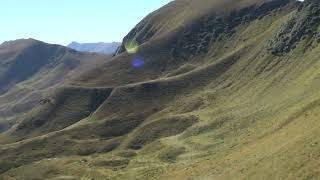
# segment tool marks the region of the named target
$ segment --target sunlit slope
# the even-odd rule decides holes
[[[14,177],[18,179],[47,178],[56,178],[131,179],[319,179],[318,167],[320,147],[318,114],[320,101],[319,84],[320,67],[319,60],[320,46],[314,36],[319,33],[316,22],[312,27],[312,32],[304,32],[304,38],[295,38],[296,32],[292,32],[295,46],[275,54],[273,50],[276,46],[286,44],[288,39],[282,37],[283,32],[290,31],[288,23],[294,22],[294,29],[301,30],[301,19],[308,21],[310,16],[317,18],[318,13],[305,16],[310,7],[316,11],[319,4],[315,1],[309,1],[304,7],[293,1],[276,0],[272,1],[219,1],[233,8],[218,16],[214,11],[216,1],[203,1],[203,7],[194,6],[207,17],[192,15],[193,19],[177,33],[165,33],[157,39],[146,40],[133,55],[123,52],[101,66],[77,79],[71,83],[80,87],[72,87],[65,101],[58,104],[68,112],[58,111],[60,117],[70,117],[87,108],[91,101],[98,105],[83,119],[75,118],[68,127],[56,131],[56,122],[60,122],[59,118],[47,121],[54,126],[31,126],[32,133],[16,128],[1,137],[3,142],[13,142],[0,145],[1,171],[4,178]],[[202,4],[198,1],[174,1],[185,5],[181,10],[188,7],[189,3]],[[36,120],[36,115],[34,119],[23,118],[21,124],[29,125]],[[61,91],[51,97],[53,102],[67,92]],[[136,56],[145,63],[141,66],[136,66],[133,62]],[[39,106],[42,116],[52,112],[41,111],[47,104]],[[163,8],[176,8],[172,3]],[[105,93],[101,97],[91,92]],[[160,20],[163,22],[170,21],[172,17]],[[161,14],[163,9],[152,14]],[[204,12],[202,8],[213,9]],[[79,102],[79,95],[85,98]]]
[[[134,42],[138,44],[142,44],[152,39],[156,39],[172,33],[179,33],[181,29],[182,29],[198,20],[202,18],[207,18],[211,16],[221,16],[228,15],[232,12],[243,9],[247,8],[256,7],[260,7],[266,2],[270,3],[267,5],[269,6],[289,3],[289,0],[278,1],[268,0],[241,0],[237,1],[229,0],[201,0],[201,2],[190,0],[176,0],[161,8],[157,11],[149,15],[144,19],[124,38],[124,42],[122,48],[120,52],[124,51],[127,44]],[[268,8],[266,5],[264,8]],[[237,18],[236,16],[231,18]]]
[[[191,67],[200,65],[204,62],[199,59],[200,58],[208,62],[206,58],[200,56],[209,53],[216,56],[213,60],[218,59],[218,56],[226,55],[225,48],[223,39],[228,39],[233,34],[237,27],[268,15],[280,7],[283,7],[287,5],[287,9],[295,5],[297,1],[283,0],[266,0],[246,0],[234,1],[230,0],[218,1],[208,1],[204,0],[200,2],[179,0],[174,1],[148,16],[137,25],[125,38],[119,53],[129,50],[129,53],[121,53],[103,66],[95,69],[80,78],[74,82],[76,85],[91,86],[106,86],[113,87],[165,77],[172,73],[176,74],[182,71],[186,67]],[[144,66],[140,68],[132,68],[132,61],[135,59],[140,59],[144,61]],[[172,13],[186,13],[186,16],[173,15]],[[192,62],[190,66],[186,63],[196,58],[199,60]],[[148,26],[156,26],[155,31]],[[165,24],[172,21],[173,25],[167,25]],[[239,42],[247,40],[239,38]],[[169,11],[171,8],[176,10]],[[160,31],[164,28],[164,32]]]

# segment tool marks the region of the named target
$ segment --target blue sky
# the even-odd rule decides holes
[[[144,17],[148,14],[171,1],[172,0],[0,0],[0,15],[1,19],[0,38],[0,43],[7,40],[13,40],[21,38],[33,38],[47,42],[61,44],[65,45],[72,41],[85,42],[104,42],[121,41],[124,36]]]

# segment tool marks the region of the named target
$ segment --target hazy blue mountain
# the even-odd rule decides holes
[[[78,51],[89,52],[95,52],[107,54],[113,54],[121,44],[120,42],[105,43],[101,42],[97,43],[83,43],[73,42],[69,44],[68,47],[74,49]]]

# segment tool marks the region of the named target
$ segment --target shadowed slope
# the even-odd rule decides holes
[[[66,83],[72,79],[78,76],[85,71],[103,62],[103,60],[108,57],[96,54],[81,53],[59,45],[52,45],[31,39],[23,39],[21,40],[5,42],[0,47],[0,90],[0,128],[0,132],[5,130],[16,122],[24,114],[39,104],[40,100],[50,93],[47,89],[53,89]]]
[[[21,138],[25,139],[36,136],[63,129],[75,123],[80,120],[85,118],[89,116],[100,106],[102,102],[106,100],[110,94],[112,90],[100,88],[90,89],[74,87],[69,87],[65,88],[58,89],[54,96],[41,100],[37,107],[33,108],[31,112],[24,116],[23,120],[19,123],[12,129],[8,133],[11,138],[16,137],[21,140]]]

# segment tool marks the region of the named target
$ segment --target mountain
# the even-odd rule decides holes
[[[97,43],[81,43],[73,42],[69,44],[68,47],[78,51],[87,52],[93,52],[107,54],[114,54],[119,46],[122,44],[118,42],[106,43],[101,43],[103,42]]]
[[[102,63],[109,56],[87,53],[81,53],[71,49],[58,45],[47,44],[38,40],[30,39],[21,39],[19,40],[6,42],[0,45],[0,103],[0,132],[6,130],[16,123],[27,112],[39,104],[39,102],[45,101],[45,96],[48,92],[61,86],[80,74],[84,71],[88,70]]]
[[[302,3],[294,0],[176,0],[150,14],[129,32],[115,55],[77,75],[54,90],[47,90],[40,103],[21,115],[9,129],[4,130],[0,137],[0,176],[5,179],[180,179],[319,179],[320,133],[319,113],[320,109],[320,64],[319,60],[320,4],[317,0],[306,0]],[[17,83],[17,77],[9,81]]]

